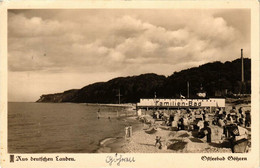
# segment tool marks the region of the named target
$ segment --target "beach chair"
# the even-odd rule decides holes
[[[248,148],[247,149],[248,145],[248,142],[250,142],[246,139],[243,139],[233,142],[232,147],[232,152],[235,153],[244,153],[246,152]]]

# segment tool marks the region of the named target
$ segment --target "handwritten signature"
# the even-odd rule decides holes
[[[117,154],[117,153],[113,156],[107,156],[105,161],[111,166],[112,164],[116,164],[117,166],[121,166],[119,165],[123,162],[127,162],[130,163],[135,162],[135,158],[133,157],[126,157],[121,154]]]

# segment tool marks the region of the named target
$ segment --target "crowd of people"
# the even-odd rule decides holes
[[[197,138],[202,138],[206,137],[206,141],[209,143],[211,142],[212,126],[213,125],[221,127],[223,129],[223,133],[222,138],[230,141],[232,150],[233,152],[235,143],[242,139],[246,140],[248,133],[247,128],[251,126],[251,116],[249,110],[244,110],[242,106],[238,109],[234,106],[231,110],[227,111],[223,108],[216,108],[211,113],[209,108],[187,109],[182,109],[172,110],[167,112],[162,110],[152,111],[152,117],[156,123],[157,120],[163,121],[163,125],[168,126],[174,131],[184,130],[193,131],[197,131]]]
[[[205,108],[203,109],[180,109],[171,111],[169,115],[159,110],[160,111],[155,111],[152,113],[152,117],[156,120],[163,120],[165,125],[175,128],[177,129],[175,130],[184,130],[189,129],[187,130],[199,129],[199,130],[203,128],[204,126],[204,122],[209,122],[209,109]]]
[[[251,118],[250,111],[248,110],[244,111],[242,106],[238,110],[237,112],[236,107],[232,107],[232,108],[229,113],[221,109],[217,109],[215,113],[214,120],[213,119],[213,124],[223,126],[226,124],[236,124],[243,127],[250,127],[251,125]]]
[[[235,124],[239,126],[246,127],[250,127],[251,125],[251,117],[250,112],[249,110],[245,111],[244,112],[243,107],[240,107],[237,111],[235,106],[228,112],[227,112],[222,108],[216,108],[211,114],[209,109],[207,108],[201,109],[203,108],[195,109],[185,109],[171,110],[169,115],[162,110],[153,111],[152,115],[153,119],[158,120],[163,120],[165,125],[178,128],[178,130],[183,130],[188,128],[192,129],[191,127],[195,127],[194,129],[198,128],[200,129],[202,128],[204,124],[202,124],[206,122],[209,124],[218,125],[222,127],[226,125],[227,124]],[[213,115],[213,118],[211,122],[210,119],[209,115]]]

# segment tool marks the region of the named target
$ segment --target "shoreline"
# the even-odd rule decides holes
[[[97,153],[121,153],[123,152],[122,149],[123,146],[126,145],[125,140],[123,137],[114,137],[116,138],[108,137],[110,138],[106,138],[102,140],[101,141],[99,144],[99,148],[94,152]]]
[[[110,107],[121,107],[130,108],[134,108],[132,109],[136,108],[136,104],[134,103],[130,103],[116,104],[105,104],[91,103],[83,103],[86,104],[88,106],[95,106]]]
[[[94,152],[97,153],[128,153],[127,146],[129,143],[130,139],[125,139],[124,134],[124,132],[122,131],[115,137],[108,137],[103,139],[99,141],[99,148]],[[142,130],[142,125],[139,120],[136,119],[136,116],[131,116],[127,117],[123,117],[119,119],[125,119],[129,124],[130,122],[133,128],[133,135],[134,133],[139,131]]]

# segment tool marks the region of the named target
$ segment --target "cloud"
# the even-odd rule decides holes
[[[240,50],[241,46],[240,32],[235,27],[229,26],[224,18],[219,16],[215,16],[209,12],[203,15],[199,14],[195,15],[173,15],[172,20],[165,20],[175,22],[180,26],[173,30],[166,26],[153,24],[149,20],[129,14],[102,17],[99,15],[87,16],[87,19],[76,22],[72,20],[56,19],[55,17],[46,19],[39,16],[26,16],[22,13],[10,13],[8,25],[9,35],[9,70],[12,71],[69,71],[84,71],[88,72],[95,71],[121,71],[135,65],[146,66],[148,71],[149,67],[153,71],[153,66],[158,63],[172,66],[176,64],[191,62],[204,60],[205,63],[210,61],[221,60],[231,60],[238,57],[227,50]],[[142,73],[138,69],[134,69],[136,74]],[[165,74],[170,74],[171,72],[165,72]]]
[[[28,37],[51,36],[60,35],[64,33],[64,29],[62,25],[58,21],[52,20],[43,20],[43,19],[39,17],[35,17],[27,18],[23,15],[22,14],[16,15],[11,13],[9,17],[8,28],[13,34],[12,35],[20,37]]]
[[[166,75],[171,75],[173,72],[200,65],[204,63],[215,61],[224,61],[233,60],[240,57],[240,49],[244,47],[244,55],[250,58],[250,32],[248,28],[250,24],[250,12],[239,10],[244,24],[238,23],[240,15],[233,16],[232,13],[237,13],[237,10],[171,10],[125,9],[111,10],[107,9],[93,10],[10,10],[8,13],[8,70],[14,74],[22,73],[24,75],[28,73],[34,73],[38,80],[37,74],[42,75],[47,81],[49,75],[57,75],[49,78],[53,80],[61,74],[64,76],[74,74],[81,74],[82,78],[90,76],[93,74],[99,74],[99,80],[107,80],[106,74],[113,74],[119,76],[138,75],[142,73],[154,73]],[[44,82],[37,84],[39,88],[45,87]],[[13,74],[11,81],[16,79]],[[95,80],[87,80],[92,83]],[[114,75],[108,75],[110,78]]]

